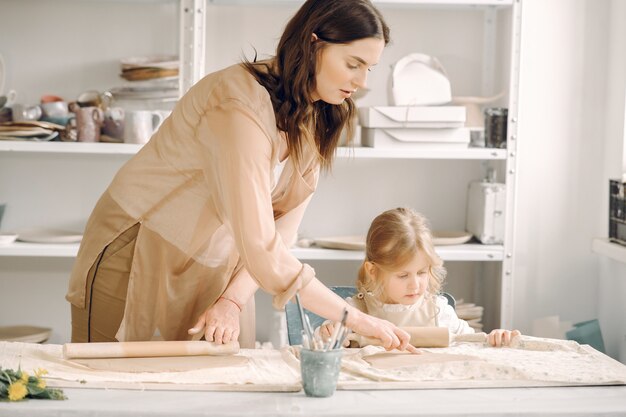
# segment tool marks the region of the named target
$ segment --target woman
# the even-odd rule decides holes
[[[220,343],[238,339],[244,348],[254,344],[254,293],[259,287],[274,295],[274,307],[280,308],[299,291],[305,307],[329,319],[338,321],[345,306],[350,310],[347,326],[360,333],[380,338],[387,348],[407,348],[408,335],[388,322],[362,314],[321,284],[310,266],[300,263],[289,251],[305,209],[317,184],[320,168],[329,169],[342,129],[349,129],[355,106],[349,97],[359,88],[365,87],[367,71],[377,63],[388,38],[388,29],[379,12],[366,0],[307,0],[288,24],[278,45],[276,57],[269,61],[236,65],[206,76],[183,96],[170,116],[140,152],[121,168],[91,214],[72,274],[67,298],[72,304],[72,341],[80,342],[123,340],[149,340],[157,329],[165,340],[183,340],[202,332],[207,340]],[[275,167],[283,167],[277,181],[274,175]]]

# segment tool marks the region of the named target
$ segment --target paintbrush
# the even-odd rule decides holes
[[[345,307],[342,314],[342,318],[340,324],[334,328],[329,344],[329,348],[334,349],[337,341],[338,337],[345,326],[346,321],[347,319],[348,311]]]
[[[304,310],[300,301],[300,297],[298,292],[296,292],[295,297],[297,306],[300,314],[302,326],[306,334],[308,340],[311,345],[311,348],[314,348],[315,344],[315,340],[311,330],[305,314]]]

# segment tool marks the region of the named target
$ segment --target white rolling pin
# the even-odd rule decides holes
[[[410,342],[413,346],[426,348],[431,347],[448,347],[453,342],[472,342],[485,343],[488,339],[486,333],[482,332],[478,333],[464,334],[459,335],[451,334],[447,328],[443,327],[400,327],[404,330],[411,336]],[[348,338],[357,342],[362,347],[369,345],[381,346],[382,342],[378,339],[363,336],[356,334],[351,334]]]
[[[144,342],[68,343],[63,345],[63,354],[65,358],[117,358],[150,357],[193,356],[210,355],[231,355],[239,352],[239,344],[236,340],[225,344],[217,344],[213,342],[203,341],[146,341]]]

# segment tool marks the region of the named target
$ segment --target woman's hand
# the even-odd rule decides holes
[[[194,327],[188,330],[189,335],[195,335],[204,331],[205,340],[220,344],[238,340],[240,330],[239,321],[239,315],[240,311],[236,305],[231,301],[220,297],[214,305],[210,307],[199,317],[197,322]]]
[[[410,344],[410,335],[405,331],[397,327],[388,321],[371,316],[361,312],[355,308],[349,309],[348,319],[346,325],[355,332],[364,336],[372,337],[381,340],[383,346],[387,350],[391,350],[396,349],[401,350],[405,350],[412,353],[421,353],[419,350]]]
[[[495,347],[508,346],[510,345],[512,339],[517,336],[520,336],[522,333],[517,330],[510,331],[503,329],[494,329],[489,333],[488,337],[488,341],[490,345]]]

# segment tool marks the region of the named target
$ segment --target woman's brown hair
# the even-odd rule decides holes
[[[343,44],[357,40],[371,37],[383,39],[386,45],[389,41],[389,29],[380,13],[369,0],[307,0],[287,24],[277,47],[275,61],[268,62],[251,62],[244,60],[243,65],[269,92],[276,115],[277,127],[287,133],[289,154],[298,164],[302,158],[303,144],[311,141],[319,155],[320,165],[325,169],[330,168],[335,150],[338,145],[342,129],[346,129],[350,138],[353,131],[352,121],[355,111],[354,102],[349,97],[340,105],[331,105],[321,100],[313,101],[312,93],[315,89],[315,77],[319,53],[326,43]],[[317,35],[319,41],[312,42],[313,34]]]
[[[379,215],[373,220],[368,232],[366,239],[365,261],[359,271],[357,283],[357,287],[360,292],[369,292],[380,298],[384,297],[383,289],[384,283],[367,273],[365,266],[365,262],[369,261],[380,267],[393,269],[408,262],[418,251],[423,251],[429,262],[428,296],[435,296],[440,292],[446,273],[442,260],[435,251],[431,232],[425,217],[410,208],[401,207],[386,211]]]

